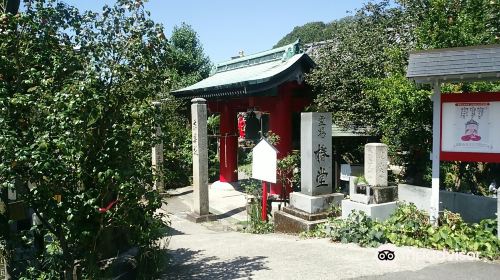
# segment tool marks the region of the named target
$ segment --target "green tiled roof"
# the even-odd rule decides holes
[[[310,70],[315,64],[308,55],[301,52],[299,46],[299,40],[293,44],[259,53],[235,59],[219,64],[215,66],[211,76],[193,85],[172,92],[173,95],[180,98],[187,98],[202,97],[207,98],[251,95],[255,95],[276,87],[284,82],[295,80],[302,81],[304,73]]]

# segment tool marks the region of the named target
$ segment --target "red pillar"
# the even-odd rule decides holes
[[[267,221],[267,199],[268,195],[267,190],[267,182],[262,182],[262,203],[261,216],[261,220],[263,221]]]
[[[233,111],[227,103],[224,103],[220,116],[220,132],[221,136],[219,153],[220,157],[220,176],[219,180],[222,182],[234,182],[238,181],[237,172],[237,131],[236,112]]]
[[[276,146],[277,150],[279,151],[278,156],[278,160],[288,155],[292,149],[292,95],[291,88],[286,83],[278,88],[278,99],[273,109],[270,113],[270,130],[281,138]],[[270,193],[282,195],[282,185],[279,183],[273,185],[272,183]],[[289,193],[291,189],[286,192]]]

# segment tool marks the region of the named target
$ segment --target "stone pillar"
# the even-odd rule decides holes
[[[327,210],[332,204],[336,205],[340,205],[344,195],[340,193],[332,193],[332,180],[333,176],[332,169],[332,120],[331,113],[309,113],[301,113],[301,192],[294,192],[290,193],[290,207],[284,207],[282,211],[278,211],[274,213],[275,230],[279,232],[299,232],[313,229],[319,224],[326,222],[329,214]]]
[[[152,149],[152,164],[153,174],[158,177],[155,179],[153,188],[161,193],[164,192],[164,184],[162,171],[163,169],[162,164],[163,166],[163,141],[158,142]],[[156,137],[160,138],[162,135],[160,124],[156,123],[155,126],[156,132]],[[157,114],[160,114],[160,110],[161,102],[153,102],[153,105]]]
[[[295,208],[310,214],[315,214],[323,212],[328,208],[331,203],[340,204],[340,200],[343,198],[343,194],[332,194],[332,181],[333,177],[332,168],[332,120],[331,113],[313,113],[310,112],[301,114],[301,193],[294,192],[290,194],[290,205]]]
[[[208,157],[207,122],[207,109],[206,100],[202,98],[196,98],[192,100],[191,110],[192,118],[192,142],[193,164],[193,206],[192,213],[188,214],[188,219],[195,222],[204,222],[212,219],[213,217],[209,212],[208,174]]]
[[[370,143],[365,145],[364,166],[365,178],[369,185],[374,186],[388,186],[388,181],[387,176],[388,152],[387,145],[380,143]]]
[[[332,120],[331,113],[302,113],[301,118],[301,193],[308,195],[319,195],[332,193],[332,180],[333,176],[332,169]]]

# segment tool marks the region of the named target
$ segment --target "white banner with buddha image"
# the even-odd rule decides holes
[[[441,150],[444,152],[462,152],[485,153],[500,153],[500,102],[443,102],[442,107],[442,137]]]

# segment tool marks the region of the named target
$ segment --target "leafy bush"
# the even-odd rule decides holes
[[[343,243],[357,243],[362,246],[374,247],[387,242],[380,224],[366,216],[365,212],[360,212],[352,211],[346,219],[335,218],[330,220],[324,229],[327,236],[331,237],[335,241],[339,241]]]
[[[261,201],[257,200],[250,204],[248,216],[249,220],[248,221],[248,226],[246,230],[247,232],[255,234],[265,234],[270,233],[274,231],[274,226],[272,222],[268,221],[262,221],[261,216]]]
[[[381,223],[372,220],[363,212],[353,211],[345,220],[339,219],[331,219],[325,224],[313,231],[301,234],[306,237],[329,237],[334,241],[357,243],[361,246],[373,247],[388,242],[400,246],[413,246],[464,253],[477,252],[481,258],[496,259],[500,256],[500,241],[497,237],[497,220],[487,219],[483,220],[479,223],[469,224],[465,223],[459,214],[445,211],[440,219],[438,227],[432,227],[426,212],[418,210],[414,204],[400,204],[396,210],[389,219]]]
[[[161,197],[151,188],[158,174],[151,173],[151,147],[162,140],[155,136],[154,124],[166,124],[166,114],[157,114],[151,102],[162,98],[171,87],[171,50],[162,28],[151,20],[148,12],[144,10],[143,1],[119,0],[113,7],[105,6],[100,14],[90,12],[80,13],[77,9],[55,0],[31,0],[24,11],[17,15],[0,15],[0,193],[18,184],[18,195],[42,223],[37,230],[42,244],[36,247],[37,258],[27,261],[12,263],[30,279],[48,277],[68,279],[78,266],[83,278],[96,279],[100,276],[99,262],[131,247],[139,247],[139,259],[145,259],[158,244],[154,241],[161,236],[166,223],[158,210],[162,204]],[[34,230],[21,232],[21,239],[31,243]]]
[[[268,207],[268,221],[262,221],[261,217],[262,207],[262,187],[260,181],[253,179],[248,179],[241,183],[244,188],[247,195],[247,203],[249,203],[247,210],[247,215],[248,221],[246,231],[250,233],[259,234],[263,234],[273,232],[274,228],[273,224],[270,220],[271,209],[272,208]]]
[[[390,217],[390,218],[383,223],[384,228],[384,232],[387,237],[388,241],[396,245],[401,246],[406,245],[423,247],[424,241],[427,237],[427,230],[431,226],[428,215],[424,212],[418,210],[414,204],[401,204]]]
[[[218,146],[218,138],[215,136],[219,134],[220,115],[209,115],[207,122],[207,130],[209,135],[208,142],[208,168],[209,182],[213,182],[219,179],[219,171],[220,171],[218,151],[217,152]],[[190,154],[192,152],[190,148]]]

